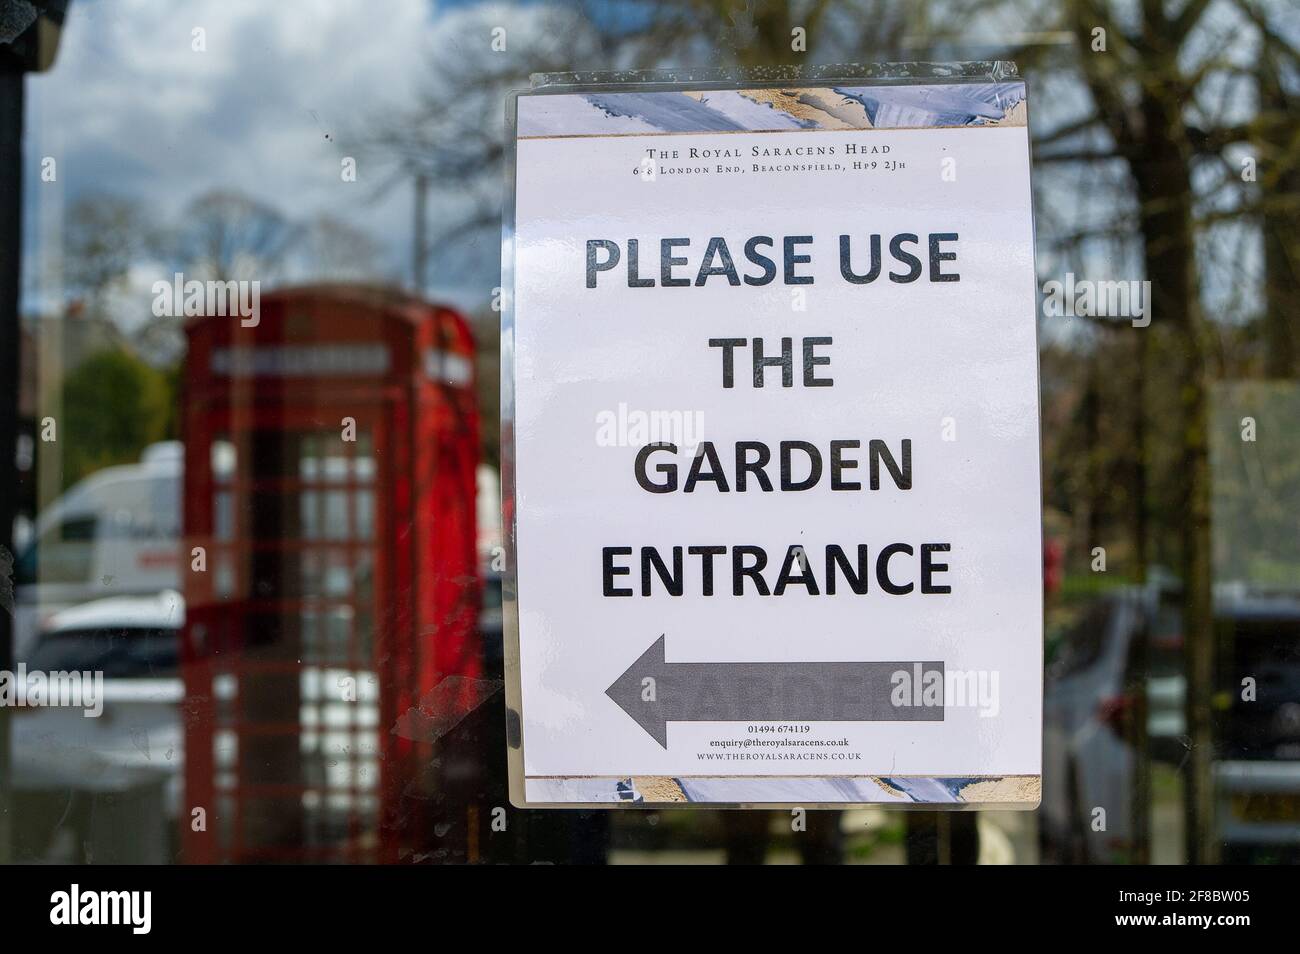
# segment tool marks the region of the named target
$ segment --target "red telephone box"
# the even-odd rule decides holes
[[[429,842],[418,804],[421,786],[429,786],[427,743],[398,725],[420,711],[422,696],[446,700],[479,674],[475,501],[479,429],[473,386],[473,343],[466,321],[453,311],[383,290],[336,284],[263,295],[258,320],[205,316],[189,325],[183,403],[186,622],[181,649],[186,691],[185,803],[181,814],[186,861],[396,861]]]

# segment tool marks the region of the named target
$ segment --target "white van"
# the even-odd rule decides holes
[[[54,613],[85,602],[115,596],[151,596],[165,590],[181,590],[181,501],[184,455],[182,442],[170,440],[145,447],[139,463],[105,468],[81,480],[39,513],[25,546],[20,544],[16,564],[15,659],[24,661],[40,628]],[[477,471],[478,556],[485,565],[496,555],[502,542],[499,479],[494,468],[481,464]],[[223,443],[213,447],[214,472],[231,471],[234,465],[234,449]]]
[[[146,447],[138,464],[108,467],[84,478],[38,514],[30,540],[20,549],[16,563],[15,657],[23,661],[42,623],[50,614],[91,600],[114,596],[150,595],[180,588],[181,491],[183,471],[183,445],[171,440]]]

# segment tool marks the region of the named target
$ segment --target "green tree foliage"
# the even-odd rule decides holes
[[[70,486],[89,474],[104,467],[137,461],[145,445],[168,438],[173,422],[173,384],[168,377],[124,349],[108,349],[94,354],[69,373],[64,383],[63,410],[60,438],[64,450],[63,487]]]

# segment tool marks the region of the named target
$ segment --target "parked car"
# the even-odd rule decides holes
[[[53,614],[42,627],[25,663],[27,673],[102,672],[102,713],[88,718],[80,707],[15,708],[12,720],[12,779],[17,807],[18,857],[25,860],[83,861],[82,844],[95,844],[100,856],[89,860],[158,863],[173,858],[181,793],[184,737],[180,712],[185,693],[178,665],[179,635],[185,612],[183,598],[173,590],[146,597],[113,597],[94,601]]]
[[[1040,818],[1040,841],[1044,859],[1072,863],[1120,862],[1130,859],[1135,840],[1134,795],[1138,740],[1145,741],[1149,758],[1178,764],[1186,750],[1181,632],[1175,594],[1164,586],[1119,588],[1093,602],[1083,613],[1047,669],[1044,702],[1044,784]],[[1145,739],[1135,720],[1145,707]]]
[[[1217,820],[1222,859],[1228,863],[1300,862],[1300,597],[1254,595],[1233,600],[1231,613],[1221,614],[1218,632],[1221,693],[1217,723],[1218,753],[1215,770],[1218,807]]]
[[[1044,794],[1040,818],[1040,842],[1045,859],[1076,863],[1128,861],[1134,849],[1134,795],[1139,743],[1146,746],[1149,759],[1181,765],[1190,744],[1185,734],[1183,650],[1177,592],[1169,587],[1124,588],[1099,599],[1085,612],[1047,672],[1044,712]],[[1214,775],[1217,803],[1217,835],[1225,862],[1300,861],[1300,596],[1268,596],[1242,588],[1219,588],[1214,600],[1217,678]],[[1133,720],[1144,702],[1147,712],[1144,738]],[[1105,830],[1093,828],[1093,812],[1105,808]]]

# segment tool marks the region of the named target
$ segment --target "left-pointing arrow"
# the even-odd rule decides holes
[[[821,721],[942,721],[944,717],[943,697],[944,663],[934,661],[811,662],[717,662],[667,663],[664,638],[662,634],[607,690],[606,694],[666,750],[668,721],[816,722]]]

